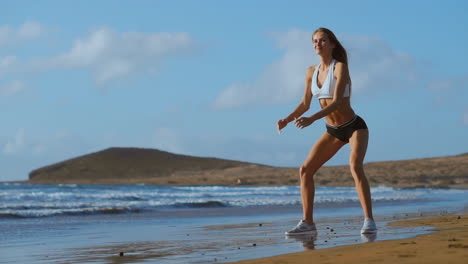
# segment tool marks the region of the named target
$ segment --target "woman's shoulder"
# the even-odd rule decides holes
[[[334,68],[334,69],[335,74],[338,73],[348,72],[348,66],[347,64],[340,61],[336,61]]]
[[[316,65],[312,65],[314,66],[310,66],[308,67],[306,72],[306,76],[311,78],[313,75],[315,71]]]
[[[336,61],[335,64],[335,69],[337,68],[344,69],[348,68],[348,65],[345,63],[340,61]]]
[[[317,66],[318,65],[311,65],[313,66],[309,66],[307,70],[307,73],[309,73],[313,74]]]
[[[340,76],[345,78],[346,79],[350,79],[348,65],[345,63],[338,61],[336,61],[334,68],[334,69],[333,73],[335,78],[341,77]]]

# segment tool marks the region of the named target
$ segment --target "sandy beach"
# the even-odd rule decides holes
[[[468,263],[468,215],[454,216],[441,216],[394,222],[389,225],[394,226],[429,226],[433,227],[434,232],[432,233],[411,238],[342,246],[324,249],[300,252],[267,258],[236,262],[234,263],[245,264],[311,263],[357,263],[361,264],[366,263]]]

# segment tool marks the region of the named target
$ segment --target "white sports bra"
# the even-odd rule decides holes
[[[336,62],[336,61],[337,60],[333,59],[329,69],[328,72],[327,76],[324,82],[323,83],[321,88],[319,88],[317,83],[318,73],[321,65],[319,64],[316,68],[313,75],[312,81],[312,85],[311,90],[313,95],[317,97],[318,99],[327,98],[333,98],[334,91],[336,84],[336,79],[334,76],[334,70]],[[350,83],[347,83],[345,88],[344,97],[349,97],[350,95]]]

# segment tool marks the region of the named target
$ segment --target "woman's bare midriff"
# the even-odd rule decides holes
[[[338,126],[345,123],[349,121],[355,117],[355,114],[350,104],[350,98],[348,97],[343,99],[343,102],[339,105],[337,109],[325,117],[327,125],[328,124],[334,126]],[[328,99],[323,98],[325,99],[320,99],[320,104],[323,110],[327,105],[331,104],[333,100],[332,98]]]

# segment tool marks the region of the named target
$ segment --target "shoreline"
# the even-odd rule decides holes
[[[263,264],[286,263],[291,264],[295,263],[299,264],[306,263],[351,263],[349,264],[377,263],[465,263],[468,258],[468,214],[456,215],[432,217],[426,217],[408,220],[402,220],[389,223],[389,226],[406,227],[431,227],[431,233],[408,238],[382,241],[377,241],[370,243],[355,244],[287,254],[264,258],[247,260],[229,263],[236,264]]]
[[[203,186],[238,187],[272,187],[293,186],[297,186],[297,184],[285,184],[281,185],[275,184],[215,184],[217,183],[209,184],[205,183],[183,184],[167,184],[156,182],[150,182],[146,183],[138,182],[122,182],[118,181],[110,182],[90,181],[78,182],[74,181],[68,182],[42,182],[27,180],[23,180],[21,181],[0,181],[0,184],[13,184],[36,185],[112,185],[122,186],[127,185],[135,185],[158,186],[175,186],[179,187],[190,186]],[[468,184],[442,185],[438,184],[430,185],[408,184],[377,184],[370,187],[387,187],[399,189],[420,189],[418,188],[426,189],[459,189],[464,190],[468,189]],[[354,187],[354,185],[327,184],[325,185],[320,184],[316,184],[316,187],[335,187],[339,188],[342,187],[346,188],[350,187]]]
[[[321,257],[325,251],[330,258],[330,263],[350,263],[347,258],[336,260],[332,256],[348,254],[342,252],[342,248],[352,248],[351,252],[362,247],[370,248],[366,251],[374,252],[373,246],[392,241],[410,241],[408,242],[391,242],[398,244],[388,248],[395,248],[401,243],[405,245],[421,245],[415,240],[423,234],[434,235],[433,228],[427,226],[435,226],[433,219],[447,219],[452,220],[460,215],[464,225],[468,226],[467,207],[447,211],[443,208],[424,210],[398,206],[376,207],[377,220],[379,231],[376,237],[364,238],[358,233],[363,222],[357,206],[351,209],[337,210],[326,208],[316,210],[318,236],[298,239],[285,237],[283,232],[297,222],[297,217],[300,213],[298,208],[281,212],[274,208],[262,212],[254,208],[248,211],[230,210],[226,208],[205,208],[199,212],[194,209],[184,215],[167,214],[163,211],[150,214],[98,215],[90,216],[60,216],[42,219],[30,218],[23,221],[11,220],[6,221],[8,228],[16,239],[7,239],[10,243],[5,247],[11,249],[2,253],[5,260],[17,260],[21,263],[42,263],[53,260],[57,263],[140,263],[154,262],[170,264],[189,263],[222,263],[241,261],[235,263],[310,263],[310,252],[315,252],[318,263],[325,263]],[[467,239],[453,236],[454,247],[465,248]],[[27,238],[14,235],[18,231],[25,234],[36,234]],[[408,225],[401,224],[400,220],[410,220]],[[374,263],[377,261],[362,262],[358,253],[359,263]],[[384,252],[378,256],[384,256],[396,253]],[[25,254],[18,255],[17,252],[29,252]],[[125,256],[119,256],[119,252],[123,252]],[[397,263],[401,263],[403,259],[399,258]],[[398,253],[403,256],[410,253]],[[374,240],[378,242],[367,243]]]

